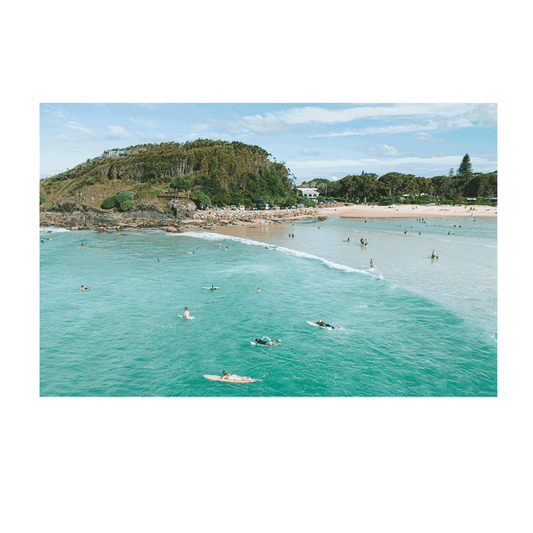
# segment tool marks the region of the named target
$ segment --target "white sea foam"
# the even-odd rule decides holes
[[[357,272],[372,276],[374,275],[364,270],[350,267],[345,265],[339,264],[317,256],[296,250],[250,239],[214,233],[194,232],[186,232],[179,234],[170,234],[177,236],[182,236],[205,239],[205,240],[214,241],[229,240],[248,245],[259,246],[278,251],[286,255],[305,258],[314,260],[318,260],[330,268],[340,270],[347,272]]]
[[[49,233],[47,232],[58,233],[68,232],[72,231],[65,228],[57,227],[42,227],[44,228],[39,228],[41,233]]]

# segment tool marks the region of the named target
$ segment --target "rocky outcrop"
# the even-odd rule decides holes
[[[54,203],[49,210],[40,214],[40,226],[57,226],[71,229],[146,228],[158,228],[174,232],[180,231],[179,227],[184,219],[194,216],[194,204],[174,201],[169,210],[162,210],[147,201],[139,204],[122,213],[95,208],[84,204],[80,204],[70,201],[59,203]]]

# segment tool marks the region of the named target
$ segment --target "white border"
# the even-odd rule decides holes
[[[19,186],[24,195],[24,211],[19,204],[19,364],[18,417],[23,418],[91,418],[216,417],[321,418],[339,417],[358,418],[400,417],[447,418],[516,418],[516,199],[516,86],[512,84],[498,85],[19,85]],[[498,110],[498,237],[505,235],[506,248],[498,247],[498,274],[505,268],[505,276],[498,276],[498,396],[493,398],[217,398],[40,398],[39,393],[39,195],[39,103],[84,103],[251,103],[437,103],[497,103]]]

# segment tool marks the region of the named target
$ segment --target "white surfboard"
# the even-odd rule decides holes
[[[215,288],[209,287],[201,287],[204,289],[211,290],[215,290],[220,288],[218,287],[213,287]]]
[[[333,329],[338,330],[342,329],[344,328],[338,327],[321,326],[318,324],[310,321],[306,321],[308,324],[314,326],[322,328],[322,329],[333,330]]]
[[[191,320],[195,318],[195,317],[190,316],[188,317],[184,317],[181,315],[177,315],[181,318],[189,319]]]
[[[221,376],[213,375],[203,375],[203,377],[209,380],[214,381],[226,383],[252,383],[257,381],[257,379],[253,379],[248,377],[235,376],[231,378],[222,378]]]

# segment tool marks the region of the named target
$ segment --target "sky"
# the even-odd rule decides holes
[[[192,141],[199,138],[236,141],[259,146],[271,153],[271,160],[284,162],[294,175],[295,184],[319,178],[334,180],[364,171],[382,175],[393,171],[425,177],[448,174],[452,167],[455,172],[467,152],[470,157],[474,172],[489,172],[497,169],[497,105],[493,103],[375,103],[154,103],[40,103],[40,179],[49,177],[99,155],[108,149],[151,143]]]

